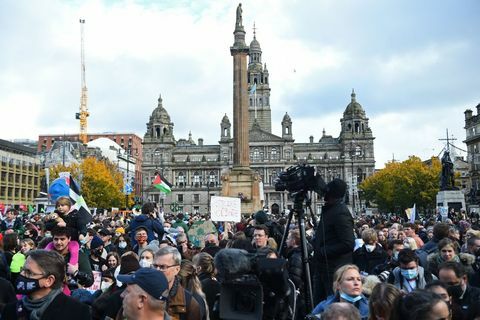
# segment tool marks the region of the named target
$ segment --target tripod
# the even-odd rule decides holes
[[[305,211],[303,207],[304,200],[310,211],[314,226],[317,224],[315,216],[312,214],[311,205],[311,199],[306,191],[301,191],[291,195],[294,197],[294,208],[290,211],[284,233],[278,251],[279,256],[283,256],[285,245],[293,215],[296,215],[300,233],[300,240],[303,269],[304,282],[306,286],[305,297],[307,311],[310,311],[314,308],[313,303],[312,286],[310,272],[310,267],[308,261],[308,254],[305,227]]]

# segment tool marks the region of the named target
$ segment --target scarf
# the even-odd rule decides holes
[[[56,296],[62,292],[61,288],[57,289],[53,289],[49,294],[42,298],[35,300],[29,299],[26,295],[22,300],[23,307],[27,310],[30,315],[30,319],[35,320],[40,320],[43,314],[48,307],[51,303],[56,297]]]
[[[437,257],[437,261],[438,265],[439,265],[444,262],[447,260],[445,260],[441,257],[440,252]],[[453,261],[459,263],[461,262],[459,256],[457,255],[455,255],[451,261]]]

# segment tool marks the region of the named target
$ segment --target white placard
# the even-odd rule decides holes
[[[228,197],[212,196],[211,199],[211,217],[212,221],[226,221],[241,222],[241,198]]]

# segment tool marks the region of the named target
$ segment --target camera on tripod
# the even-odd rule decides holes
[[[324,195],[327,190],[325,182],[321,176],[317,173],[315,174],[314,168],[306,164],[301,164],[289,167],[284,171],[279,173],[278,177],[275,181],[275,191],[287,191],[293,195],[301,192],[314,191],[320,195]]]

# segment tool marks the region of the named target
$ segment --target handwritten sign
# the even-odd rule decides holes
[[[213,196],[211,199],[211,219],[214,221],[226,221],[241,222],[241,202],[240,198]]]

